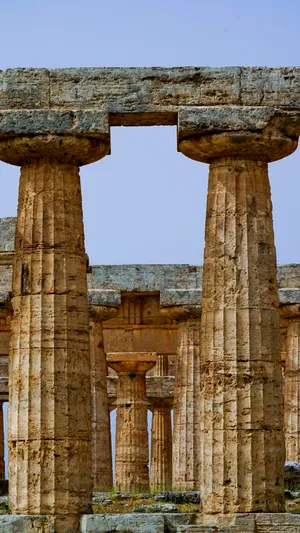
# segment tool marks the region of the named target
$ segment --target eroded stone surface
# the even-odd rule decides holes
[[[276,280],[276,264],[270,192],[267,164],[260,160],[265,145],[266,149],[264,158],[286,156],[289,141],[283,142],[281,153],[278,138],[267,140],[266,136],[230,135],[196,136],[181,142],[180,149],[187,155],[200,160],[214,160],[210,167],[208,191],[203,278],[201,361],[201,496],[204,512],[223,513],[266,511],[279,512],[284,511],[283,481],[284,448],[282,391],[280,358],[278,306]],[[231,150],[233,157],[222,157]],[[293,150],[292,140],[289,148]]]
[[[90,345],[91,367],[91,402],[92,407],[91,412],[92,438],[92,466],[93,486],[94,490],[103,491],[110,491],[113,485],[112,458],[110,420],[109,408],[107,390],[107,364],[104,350],[102,322],[106,319],[114,317],[118,309],[101,306],[90,306]]]
[[[107,364],[118,372],[116,437],[115,484],[116,490],[122,492],[149,491],[149,470],[148,465],[149,459],[147,421],[147,404],[145,375],[148,370],[156,365],[156,353],[146,353],[107,354]]]

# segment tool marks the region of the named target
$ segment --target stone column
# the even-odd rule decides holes
[[[148,446],[147,413],[146,383],[145,376],[147,371],[155,365],[156,359],[156,353],[116,353],[107,355],[107,362],[109,366],[118,372],[117,398],[116,447],[115,474],[115,490],[122,492],[149,491],[149,470],[148,466],[149,458]]]
[[[300,463],[300,304],[285,305],[280,308],[280,314],[286,318],[287,327],[285,368],[284,389],[284,406],[285,438],[286,460]]]
[[[4,450],[5,446],[4,439],[4,430],[3,409],[3,403],[4,402],[0,401],[0,479],[5,479],[5,467]]]
[[[100,159],[108,152],[109,147],[100,140],[67,136],[47,135],[0,140],[0,159],[21,166],[13,275],[13,315],[9,364],[9,504],[11,514],[54,515],[56,533],[78,532],[79,528],[79,514],[91,511],[91,411],[89,329],[86,270],[80,178],[78,166]]]
[[[187,156],[210,164],[207,205],[203,284],[201,351],[201,495],[204,513],[284,512],[284,455],[283,404],[279,338],[279,324],[276,273],[276,260],[273,231],[272,208],[267,162],[282,158],[295,150],[297,142],[277,132],[255,133],[238,131],[216,134],[196,135],[182,141],[178,148]]]
[[[170,401],[166,399],[159,399],[156,401],[152,401],[152,417],[151,440],[151,452],[150,475],[150,485],[151,491],[160,491],[171,490],[172,486],[172,435],[171,408]],[[168,376],[168,356],[159,353],[154,371],[155,376]]]
[[[103,342],[103,333],[102,322],[114,317],[119,309],[102,305],[90,305],[90,343],[91,365],[91,384],[92,406],[91,412],[92,434],[92,466],[93,490],[98,491],[110,491],[113,485],[111,440],[110,417],[107,392],[107,365]]]
[[[178,321],[178,337],[177,356],[174,389],[174,417],[173,440],[173,464],[172,485],[175,490],[199,490],[200,480],[200,414],[199,410],[200,380],[200,328],[201,306],[194,306],[178,306],[162,308],[161,313],[173,319]]]

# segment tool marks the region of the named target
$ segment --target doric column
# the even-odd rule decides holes
[[[298,304],[280,306],[280,313],[284,317],[287,324],[285,363],[284,392],[284,415],[285,437],[286,460],[300,463],[300,305]]]
[[[112,319],[117,313],[119,308],[101,305],[92,305],[89,307],[90,315],[90,343],[91,365],[91,386],[92,406],[91,413],[92,435],[92,467],[93,489],[97,491],[110,491],[113,485],[112,458],[111,440],[110,417],[107,392],[107,364],[104,350],[102,321]]]
[[[5,467],[4,450],[5,446],[4,445],[4,430],[3,409],[3,403],[4,402],[0,401],[0,479],[5,479]]]
[[[108,152],[109,147],[100,140],[67,136],[46,135],[0,141],[0,159],[21,166],[13,275],[13,301],[14,317],[12,323],[9,369],[9,391],[10,395],[9,414],[9,504],[11,514],[37,514],[56,515],[56,533],[77,532],[79,527],[79,514],[91,511],[91,411],[89,329],[86,271],[80,178],[78,166],[100,159]]]
[[[158,491],[170,490],[172,486],[172,436],[171,407],[170,402],[166,399],[158,399],[152,402],[152,417],[151,440],[150,484],[151,491]],[[158,354],[156,365],[154,369],[154,376],[168,376],[168,355]]]
[[[149,461],[148,442],[146,383],[145,376],[147,371],[155,365],[156,359],[156,353],[116,353],[107,355],[107,364],[118,372],[117,398],[116,445],[115,476],[115,490],[122,492],[149,491],[149,470],[148,465]]]
[[[173,319],[178,321],[178,338],[176,367],[174,389],[174,409],[172,485],[175,490],[199,490],[200,478],[200,448],[199,444],[200,436],[200,418],[199,405],[200,383],[200,328],[201,306],[178,306],[162,308],[161,313]]]
[[[201,350],[201,495],[204,513],[284,512],[284,450],[282,382],[280,359],[278,303],[276,276],[276,266],[271,201],[267,162],[282,158],[295,150],[297,142],[278,132],[236,132],[196,135],[182,141],[178,148],[187,156],[210,164],[207,205],[203,283]]]

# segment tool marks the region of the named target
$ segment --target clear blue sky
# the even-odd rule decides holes
[[[300,0],[206,0],[6,0],[1,0],[1,45],[0,68],[29,67],[192,65],[224,66],[233,65],[260,65],[272,67],[287,65],[299,66],[299,34]],[[82,179],[86,241],[86,246],[92,263],[202,263],[203,241],[208,166],[190,160],[176,152],[176,127],[147,128],[112,128],[112,155],[99,162],[81,170]],[[294,155],[270,166],[274,212],[278,262],[300,262],[299,211],[300,149]],[[17,198],[18,168],[0,163],[1,196],[0,201],[0,216],[16,215]]]

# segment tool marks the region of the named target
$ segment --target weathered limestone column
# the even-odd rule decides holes
[[[200,478],[200,414],[199,410],[200,380],[200,340],[201,326],[200,322],[201,312],[201,306],[182,306],[178,306],[162,308],[161,313],[171,318],[178,321],[178,337],[177,356],[174,389],[174,417],[173,440],[173,464],[172,485],[175,490],[199,490]]]
[[[300,304],[293,304],[280,307],[280,313],[286,319],[287,327],[286,350],[284,388],[284,415],[285,437],[286,460],[300,463]]]
[[[37,514],[56,515],[56,533],[78,532],[79,514],[91,511],[91,410],[89,330],[86,271],[80,178],[78,166],[100,159],[108,152],[109,147],[100,140],[67,136],[46,135],[0,141],[0,160],[22,166],[21,172],[13,274],[13,301],[14,317],[12,323],[9,369],[9,479],[9,504],[11,514]]]
[[[102,322],[111,319],[117,314],[119,308],[101,305],[90,305],[89,309],[90,313],[90,343],[91,365],[91,384],[92,406],[91,413],[92,435],[92,467],[93,489],[97,491],[110,491],[113,485],[112,455],[111,442],[110,414],[109,409],[107,391],[107,365],[103,342],[103,333]]]
[[[284,512],[284,447],[282,382],[280,362],[279,327],[275,253],[271,201],[267,162],[277,160],[295,151],[297,141],[271,129],[265,133],[241,131],[191,136],[182,141],[178,148],[187,156],[210,164],[207,205],[203,284],[201,351],[201,495],[204,513]]]
[[[145,492],[149,491],[149,470],[148,466],[149,458],[148,446],[147,413],[146,382],[145,378],[146,372],[156,364],[156,353],[113,353],[107,355],[107,364],[118,372],[117,398],[116,445],[115,476],[115,487],[118,492],[131,492],[138,491]]]
[[[172,436],[171,407],[170,402],[166,399],[160,399],[156,401],[152,401],[152,417],[151,440],[151,452],[150,475],[150,485],[151,491],[159,491],[170,490],[172,487]],[[158,354],[156,365],[154,369],[154,376],[168,376],[168,355]]]
[[[5,479],[5,468],[4,449],[4,430],[3,409],[3,403],[4,402],[0,401],[0,479]]]

